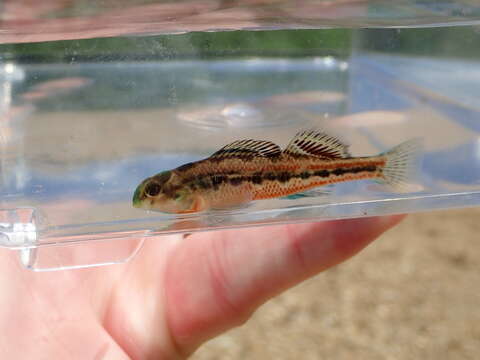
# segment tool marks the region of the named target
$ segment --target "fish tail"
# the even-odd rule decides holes
[[[419,165],[419,155],[422,149],[422,143],[421,139],[413,139],[403,143],[379,155],[386,157],[386,163],[382,170],[382,175],[381,182],[385,183],[396,191],[401,192],[408,191],[408,189]]]

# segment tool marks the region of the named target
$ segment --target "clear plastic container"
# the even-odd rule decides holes
[[[220,6],[215,2],[195,2],[195,14],[183,14],[175,5],[161,2],[139,6],[130,1],[130,8],[143,9],[132,16],[124,9],[54,9],[51,16],[32,19],[27,27],[19,28],[8,8],[3,9],[7,21],[0,25],[0,167],[0,246],[19,251],[22,264],[37,271],[101,265],[127,261],[139,250],[145,238],[158,235],[269,224],[382,215],[454,207],[477,206],[480,202],[480,102],[480,53],[474,45],[480,43],[479,19],[480,7],[473,1],[417,1],[395,2],[363,1],[293,2],[271,5]],[[146,211],[132,207],[132,196],[137,185],[150,175],[207,157],[229,142],[246,138],[270,140],[284,147],[298,130],[313,128],[325,129],[350,144],[352,156],[374,155],[412,138],[423,138],[424,149],[411,191],[400,194],[367,180],[336,184],[328,196],[254,201],[249,207],[180,215]],[[219,29],[244,29],[235,33],[216,32],[153,36],[148,34]],[[165,14],[170,5],[170,21],[154,22],[148,13]],[[252,32],[245,29],[296,28],[315,29]],[[320,7],[330,10],[317,17],[308,15]],[[99,17],[105,21],[93,29],[88,25]],[[110,17],[119,19],[117,24],[107,21]],[[116,36],[109,39],[93,38],[101,36]]]

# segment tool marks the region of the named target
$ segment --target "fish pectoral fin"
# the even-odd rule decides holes
[[[338,139],[335,137],[322,132],[318,130],[310,130],[308,131],[302,131],[296,134],[283,152],[285,154],[292,155],[313,156],[328,160],[346,158],[350,157],[348,150],[348,146],[344,144]]]
[[[213,154],[212,154],[210,158],[220,159],[224,158],[235,157],[247,156],[270,157],[275,157],[281,155],[281,150],[279,146],[269,141],[247,139],[245,140],[239,140],[225,146]]]
[[[296,193],[285,196],[280,198],[280,199],[285,200],[293,200],[302,198],[313,197],[327,196],[331,195],[332,191],[330,188],[324,188],[320,189],[314,189]]]
[[[186,214],[200,212],[206,210],[207,206],[206,202],[203,197],[199,196],[198,196],[193,199],[193,200],[189,208],[181,211],[179,211],[179,213]]]

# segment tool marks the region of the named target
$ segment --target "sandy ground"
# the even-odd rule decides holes
[[[353,259],[310,280],[272,300],[259,309],[252,319],[244,325],[206,344],[193,356],[193,360],[238,359],[405,359],[478,359],[480,351],[480,272],[477,260],[480,256],[480,243],[478,236],[480,229],[480,209],[464,209],[412,215],[398,227],[392,230]]]

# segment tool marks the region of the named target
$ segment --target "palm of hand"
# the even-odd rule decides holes
[[[0,293],[0,323],[4,327],[0,341],[0,358],[31,359],[184,359],[204,341],[246,321],[257,307],[270,298],[289,287],[352,256],[383,232],[400,221],[401,217],[390,217],[279,226],[195,234],[185,239],[180,236],[170,236],[147,241],[142,251],[130,263],[103,268],[47,273],[35,273],[24,270],[11,252],[0,252],[1,283],[4,288]]]

